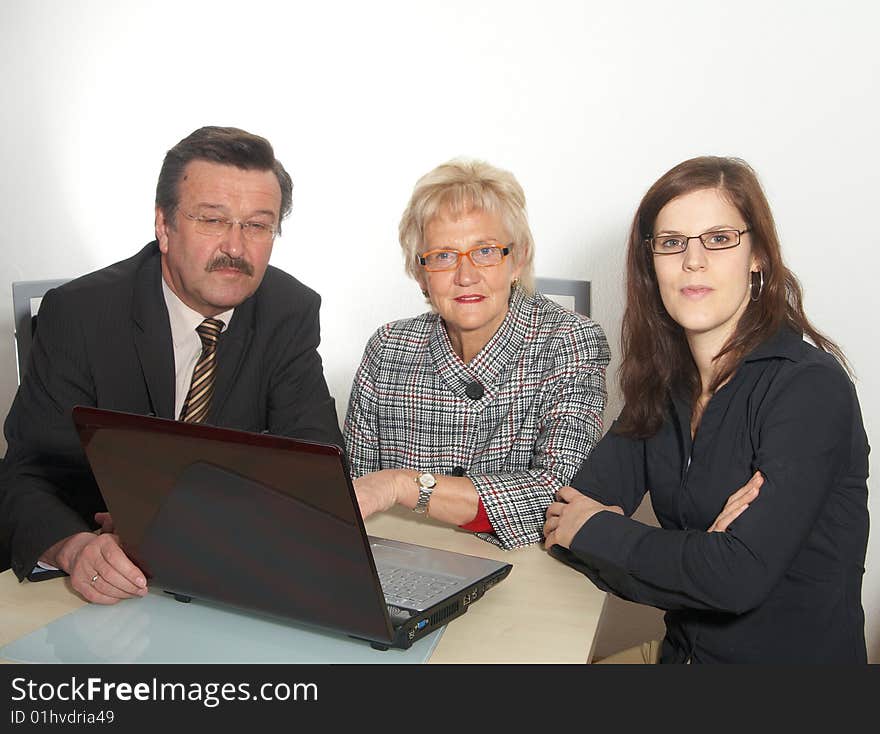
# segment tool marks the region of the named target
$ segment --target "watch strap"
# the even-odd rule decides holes
[[[414,479],[419,488],[419,492],[416,504],[413,508],[413,512],[420,514],[427,514],[429,504],[436,482],[436,478],[431,474],[426,472],[418,474]]]

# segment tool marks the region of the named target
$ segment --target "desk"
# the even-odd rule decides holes
[[[366,523],[368,534],[506,561],[514,565],[510,575],[463,615],[448,625],[430,659],[430,663],[584,663],[591,659],[599,620],[606,596],[579,573],[552,558],[538,544],[506,552],[466,532],[426,519],[399,506],[390,511],[369,519]],[[0,645],[4,645],[83,605],[84,601],[73,592],[65,577],[37,583],[18,582],[11,570],[0,573]]]

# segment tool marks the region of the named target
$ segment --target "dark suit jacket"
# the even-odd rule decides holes
[[[95,527],[92,514],[106,509],[81,448],[71,417],[72,406],[79,404],[173,419],[175,382],[174,359],[169,320],[161,286],[160,252],[154,241],[133,257],[49,291],[43,299],[29,364],[4,426],[8,450],[0,475],[0,543],[10,551],[12,568],[20,579],[30,572],[41,553],[63,537]],[[206,423],[343,445],[333,401],[327,388],[318,351],[320,296],[284,272],[269,266],[256,293],[236,308],[231,322],[218,342],[215,390]]]

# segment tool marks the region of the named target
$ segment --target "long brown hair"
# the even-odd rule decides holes
[[[671,200],[697,190],[716,189],[737,208],[750,230],[752,249],[763,274],[763,288],[758,299],[749,302],[732,335],[716,357],[716,370],[709,389],[712,393],[737,370],[744,357],[786,324],[798,333],[807,335],[816,346],[832,354],[849,370],[845,357],[837,345],[814,328],[804,314],[801,286],[796,277],[783,263],[776,228],[769,205],[755,172],[745,161],[736,158],[698,157],[679,164],[663,175],[645,194],[635,214],[629,237],[627,257],[627,302],[622,324],[621,343],[623,356],[619,376],[625,404],[615,429],[619,433],[640,438],[653,436],[662,425],[670,394],[676,392],[697,399],[701,391],[700,377],[682,327],[669,316],[662,302],[653,263],[653,254],[648,241],[660,210]]]

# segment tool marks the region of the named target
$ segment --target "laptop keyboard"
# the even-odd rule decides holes
[[[431,598],[455,586],[459,580],[447,576],[435,575],[407,568],[390,566],[384,566],[377,569],[380,581],[387,603],[400,607],[419,607]]]

